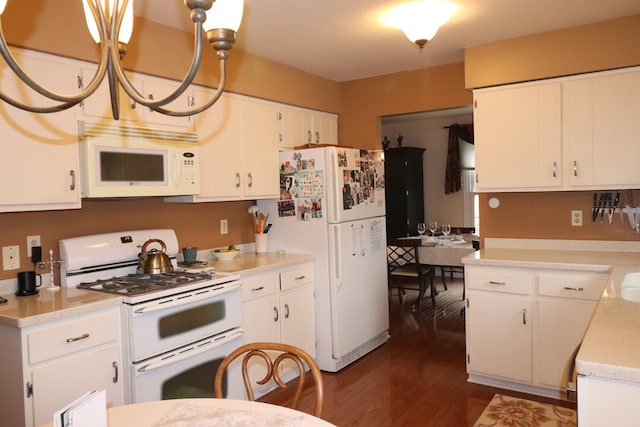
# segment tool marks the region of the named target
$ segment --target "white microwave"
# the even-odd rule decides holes
[[[194,195],[200,192],[198,137],[195,133],[164,130],[114,124],[94,123],[79,121],[80,178],[82,198],[91,198],[163,196]]]

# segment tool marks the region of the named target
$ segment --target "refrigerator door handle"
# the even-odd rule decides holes
[[[336,290],[342,286],[342,267],[341,263],[342,251],[342,244],[340,232],[340,228],[335,226],[332,229],[334,237],[334,267],[335,265],[334,272],[335,276]]]
[[[330,195],[328,197],[333,197],[335,201],[331,204],[333,209],[332,215],[330,219],[332,221],[337,221],[339,217],[339,210],[342,203],[343,203],[341,191],[344,190],[338,186],[339,179],[337,173],[337,158],[334,150],[330,150],[330,160],[329,165],[325,166],[330,170],[327,176],[328,180],[331,177],[335,177],[336,182],[332,183],[328,182],[328,187],[331,186],[329,191]]]

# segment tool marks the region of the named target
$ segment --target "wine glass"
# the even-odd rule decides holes
[[[444,234],[445,238],[445,240],[448,240],[448,236],[451,232],[451,228],[450,224],[443,224],[442,227],[442,233]]]
[[[421,238],[426,231],[426,227],[425,223],[418,223],[417,226],[417,230]]]
[[[438,226],[437,222],[433,221],[429,223],[429,230],[430,230],[432,234],[432,238],[435,237],[435,231],[437,231]]]

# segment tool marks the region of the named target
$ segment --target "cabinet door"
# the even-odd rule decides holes
[[[280,342],[280,323],[282,314],[279,306],[277,293],[269,296],[243,303],[243,319],[244,343],[267,341],[268,342]]]
[[[637,160],[640,156],[640,146],[634,137],[637,133],[637,119],[640,115],[640,70],[631,72],[619,72],[592,77],[569,80],[563,85],[565,138],[568,150],[569,183],[573,186],[595,186],[607,188],[614,186],[622,186],[626,188],[636,188],[640,181],[637,172]]]
[[[539,298],[537,310],[536,339],[536,357],[535,382],[543,385],[566,390],[568,369],[572,353],[580,343],[595,309],[596,301],[586,300],[576,300],[561,298]]]
[[[0,106],[0,150],[3,154],[0,158],[0,174],[3,184],[0,188],[0,211],[42,210],[80,208],[80,198],[78,168],[77,127],[75,119],[75,108],[48,114],[36,114],[20,110],[2,102]],[[17,60],[31,77],[49,90],[69,95],[77,93],[76,80],[79,70],[66,62],[53,60],[47,56],[29,53],[16,53]],[[9,97],[29,105],[42,106],[50,106],[54,104],[33,91],[18,79],[10,68],[3,61],[0,65],[0,90]]]
[[[468,294],[469,307],[466,312],[467,363],[468,372],[499,377],[524,382],[532,382],[532,352],[531,305],[530,298],[526,296],[494,292],[484,292],[470,290]]]
[[[280,303],[282,319],[282,343],[293,345],[303,349],[315,358],[316,352],[314,293],[313,286],[307,285],[282,294],[280,299]]]
[[[242,156],[239,152],[238,147],[241,132],[240,105],[237,98],[223,94],[213,107],[195,116],[195,129],[199,137],[199,149],[201,161],[200,168],[200,177],[201,177],[199,198],[229,199],[240,198],[242,194],[241,182],[242,172]],[[206,102],[210,97],[213,91],[201,89],[195,92],[196,105],[201,102]]]
[[[243,173],[241,180],[245,197],[258,198],[279,198],[279,130],[276,118],[278,112],[276,107],[271,103],[247,98],[243,98],[241,103],[242,119],[242,129],[241,138],[243,149],[242,155],[244,163]]]
[[[121,360],[121,349],[119,345],[115,345],[106,348],[89,352],[77,357],[69,357],[33,370],[31,374],[31,379],[33,386],[33,415],[34,425],[40,425],[51,422],[53,413],[65,406],[89,391],[96,390],[107,390],[107,406],[118,406],[123,404],[123,382],[122,377],[124,373]]]
[[[144,109],[144,120],[147,124],[172,126],[184,128],[189,128],[193,125],[191,116],[179,117],[169,116],[152,110],[146,107],[138,107]],[[160,99],[165,97],[172,93],[179,84],[174,81],[145,78],[143,84],[145,97],[149,99]],[[186,111],[193,108],[193,92],[189,88],[175,100],[163,107],[172,111]]]
[[[280,107],[280,113],[279,117],[280,121],[280,147],[282,148],[293,149],[294,147],[303,145],[307,143],[304,136],[303,110],[299,108],[284,105]]]
[[[474,92],[474,114],[477,186],[479,190],[492,190],[547,189],[561,186],[560,160],[561,156],[561,84],[552,83],[518,86]]]
[[[337,118],[335,115],[326,113],[316,112],[313,116],[313,143],[324,144],[337,145]]]
[[[108,81],[105,79],[96,91],[88,98],[82,102],[81,109],[82,115],[90,119],[112,119],[113,115],[111,107],[110,93]],[[122,87],[119,87],[119,120],[133,122],[142,122],[144,118],[143,109],[130,99]],[[82,67],[81,72],[81,79],[83,86],[87,86],[90,82],[95,72],[95,68]],[[142,82],[129,72],[127,76],[136,89],[142,92]]]

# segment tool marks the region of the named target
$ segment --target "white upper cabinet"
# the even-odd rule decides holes
[[[77,128],[75,120],[75,108],[60,112],[45,114],[36,114],[17,109],[4,102],[0,102],[0,153],[0,174],[3,184],[0,188],[0,212],[81,208],[78,171],[79,157],[77,147]],[[55,59],[47,55],[20,51],[15,53],[18,61],[30,76],[49,90],[67,95],[77,93],[77,80],[78,69],[69,61]],[[11,98],[18,100],[30,105],[49,106],[54,104],[33,91],[18,79],[3,60],[0,66],[0,90]]]
[[[474,113],[477,191],[521,191],[596,190],[618,188],[637,188],[640,183],[640,175],[637,171],[637,160],[640,156],[640,146],[636,137],[635,123],[640,115],[640,67],[493,88],[474,90]]]
[[[241,186],[245,197],[258,199],[279,197],[279,152],[278,123],[275,119],[278,111],[277,106],[273,103],[244,97],[241,104],[241,145],[244,164],[241,173]]]
[[[547,189],[561,186],[560,168],[561,160],[561,83],[546,84],[517,86],[478,91],[474,93],[474,112],[476,159],[476,172],[478,188],[482,190],[500,190],[514,188]]]
[[[569,180],[570,186],[597,186],[609,188],[637,188],[640,183],[640,172],[638,172],[638,159],[640,159],[640,142],[638,138],[637,123],[640,116],[640,69],[636,68],[632,71],[603,73],[596,76],[570,80],[563,85],[565,140],[567,147],[567,158],[570,169]]]
[[[195,128],[200,140],[200,195],[173,197],[164,200],[173,202],[204,202],[269,198],[277,198],[279,194],[279,150],[277,108],[276,104],[233,94],[224,93],[214,106],[195,117]],[[203,88],[196,91],[195,96],[196,105],[209,99],[213,91]]]
[[[285,105],[281,105],[279,113],[280,127],[280,147],[286,149],[292,149],[298,146],[313,144],[324,144],[337,145],[337,117],[335,114],[295,107]]]
[[[140,123],[152,126],[157,125],[184,128],[191,128],[193,124],[191,116],[181,117],[170,116],[156,112],[133,101],[120,86],[119,89],[119,102],[120,120]],[[177,87],[179,83],[170,80],[151,77],[135,73],[126,73],[133,86],[147,99],[160,99],[165,97]],[[82,103],[81,114],[93,119],[113,119],[108,81],[105,79],[96,92]],[[165,107],[169,110],[176,111],[185,111],[193,108],[194,102],[193,89],[188,88],[184,93]],[[86,87],[90,82],[95,72],[95,67],[86,66],[81,69],[81,84]]]
[[[94,93],[80,104],[80,114],[92,120],[104,119],[109,121],[113,118],[112,113],[109,86],[106,78]],[[131,100],[121,87],[119,87],[118,96],[119,116],[121,121],[140,122],[144,122],[144,110]],[[80,80],[82,87],[87,87],[95,73],[97,65],[93,67],[85,66],[81,68]],[[129,72],[127,75],[131,82],[139,89],[142,83]]]

